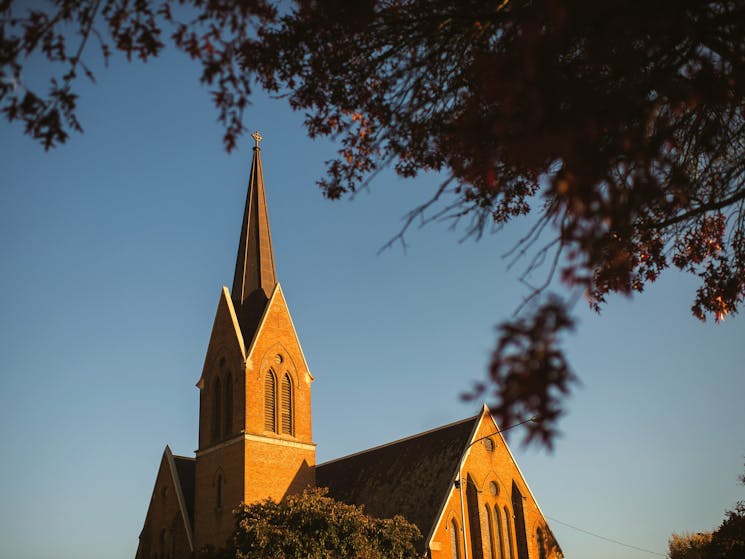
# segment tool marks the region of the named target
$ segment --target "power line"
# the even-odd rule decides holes
[[[667,557],[667,555],[654,551],[646,549],[619,541],[611,538],[605,537],[572,525],[546,515],[549,520],[594,537],[613,543],[639,551],[663,557]]]

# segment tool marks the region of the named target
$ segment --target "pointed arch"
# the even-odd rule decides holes
[[[494,535],[494,531],[491,512],[490,508],[488,504],[484,505],[485,515],[485,519],[487,527],[487,532],[488,536],[486,540],[488,554],[487,555],[489,559],[497,559],[495,551]]]
[[[162,528],[159,535],[159,557],[165,559],[167,550],[168,540],[168,536],[166,528]]]
[[[515,538],[516,542],[518,559],[529,559],[528,554],[527,536],[526,531],[523,507],[523,498],[521,492],[513,480],[512,485],[511,497],[514,519]]]
[[[459,535],[459,527],[457,521],[453,517],[450,522],[449,530],[450,532],[451,556],[451,559],[461,559]]]
[[[504,535],[502,524],[500,511],[497,505],[494,509],[494,519],[496,523],[496,532],[497,542],[496,540],[497,554],[500,559],[506,559]]]
[[[507,551],[506,556],[505,554],[506,559],[511,559],[514,557],[513,536],[512,525],[510,519],[511,516],[507,507],[504,505],[503,512],[504,512],[505,528],[507,536],[506,542]]]
[[[217,510],[221,510],[223,506],[223,493],[224,479],[221,471],[217,475],[216,483],[215,496],[215,507]]]
[[[479,515],[478,497],[476,485],[470,475],[467,477],[466,500],[468,515],[468,525],[469,527],[472,559],[483,559],[483,553],[481,529],[481,525]]]
[[[547,559],[547,552],[545,539],[543,530],[539,526],[536,531],[536,537],[538,545],[539,559]]]
[[[276,433],[277,432],[276,393],[276,377],[273,370],[269,369],[265,375],[264,384],[264,430]]]
[[[283,375],[281,389],[281,431],[283,434],[294,435],[294,392],[291,378],[289,373],[287,372]]]
[[[225,382],[225,391],[224,414],[224,436],[226,437],[232,434],[233,430],[233,380],[232,373],[228,372]]]
[[[221,400],[222,398],[222,390],[219,376],[213,380],[212,395],[212,442],[215,443],[221,438],[222,409],[221,411],[222,404]]]
[[[218,511],[222,510],[225,505],[225,488],[228,481],[222,467],[218,465],[213,474],[212,479],[214,509]]]

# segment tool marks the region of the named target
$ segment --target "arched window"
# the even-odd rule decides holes
[[[292,435],[294,434],[293,416],[293,393],[291,379],[289,374],[285,373],[282,380],[281,395],[282,399],[281,406],[281,417],[282,433]]]
[[[514,517],[514,522],[515,538],[517,549],[518,559],[528,559],[528,549],[523,507],[523,498],[514,480],[512,486],[512,493],[511,498]]]
[[[506,555],[504,549],[505,543],[500,511],[498,507],[495,507],[494,512],[494,518],[496,522],[496,534],[497,540],[496,544],[498,557],[501,559],[505,559]]]
[[[216,442],[220,439],[221,431],[221,421],[222,417],[221,412],[221,385],[219,377],[215,379],[213,386],[213,396],[212,439],[212,443]]]
[[[461,555],[460,554],[459,529],[458,525],[455,519],[452,519],[450,525],[450,532],[451,554],[451,559],[460,559]]]
[[[160,530],[159,543],[159,557],[165,559],[167,546],[167,536],[166,529],[164,528]]]
[[[539,526],[536,531],[536,535],[538,546],[539,555],[539,559],[547,559],[547,553],[543,530]]]
[[[467,505],[471,547],[472,555],[472,559],[483,559],[483,551],[477,492],[476,487],[469,475],[467,483],[466,498]]]
[[[507,538],[506,543],[507,549],[506,558],[513,559],[513,540],[512,525],[509,512],[507,507],[505,506],[503,510],[504,514],[505,525],[505,529],[507,534]]]
[[[265,422],[265,430],[277,433],[276,408],[276,378],[273,371],[270,370],[266,373],[265,380],[264,408]]]
[[[227,438],[233,431],[233,384],[232,373],[227,373],[225,391],[224,434]]]
[[[173,559],[177,557],[176,554],[177,526],[182,517],[177,512],[171,525],[172,526],[169,532],[170,548],[169,555],[169,559]]]
[[[486,545],[489,559],[497,559],[496,557],[494,543],[494,530],[492,521],[492,517],[489,505],[485,505],[485,521],[486,519],[488,537],[486,541]]]
[[[217,510],[222,509],[223,503],[223,478],[220,472],[217,477],[216,484],[216,506]]]

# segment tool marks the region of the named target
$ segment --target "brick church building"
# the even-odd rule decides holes
[[[200,549],[223,546],[233,530],[232,510],[241,502],[251,503],[270,498],[278,501],[309,486],[329,487],[329,495],[347,503],[363,505],[369,515],[385,518],[399,514],[418,526],[423,536],[419,549],[433,559],[557,559],[563,556],[537,503],[486,406],[476,416],[322,464],[316,465],[311,418],[311,374],[275,271],[260,152],[257,133],[232,289],[222,288],[198,389],[200,393],[198,449],[194,457],[175,456],[167,445],[163,453],[135,559],[184,559],[197,557]]]

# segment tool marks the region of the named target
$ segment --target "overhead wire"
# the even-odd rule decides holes
[[[546,518],[554,522],[602,540],[650,554],[664,557],[668,556],[665,554],[639,547],[634,545],[625,543],[617,540],[600,535],[578,527],[549,516],[545,515]]]

